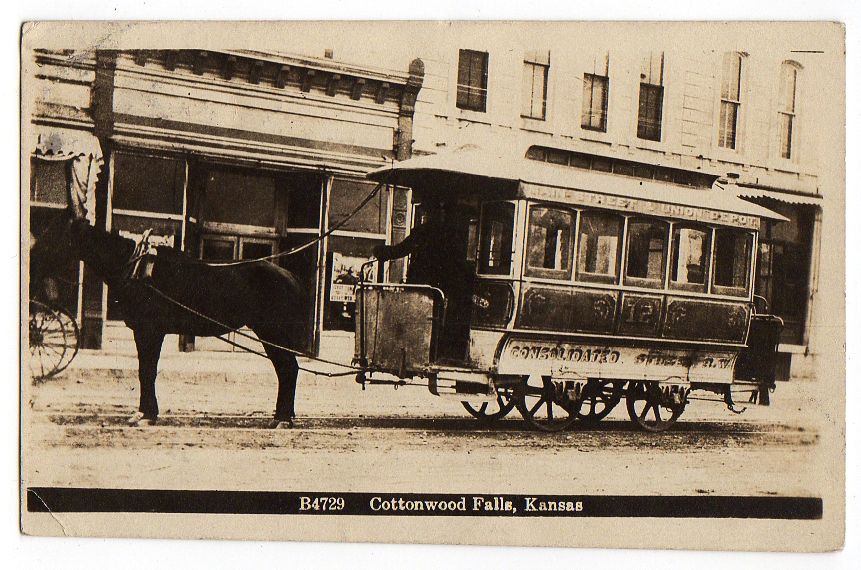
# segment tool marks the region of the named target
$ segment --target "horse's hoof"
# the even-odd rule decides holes
[[[290,429],[294,427],[292,419],[284,420],[280,420],[276,419],[271,421],[268,427],[271,429]]]
[[[148,418],[141,412],[137,412],[132,416],[128,419],[128,425],[132,427],[151,426],[155,424],[157,420],[156,418]]]

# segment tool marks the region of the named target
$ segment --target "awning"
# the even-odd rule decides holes
[[[35,126],[33,132],[34,140],[30,148],[33,155],[41,160],[56,161],[71,161],[68,184],[77,195],[77,200],[84,208],[84,215],[92,224],[95,219],[95,186],[104,161],[101,147],[97,138],[90,132],[57,127]]]
[[[67,160],[79,157],[88,157],[100,163],[103,161],[103,154],[98,140],[92,133],[64,128],[46,127],[35,127],[35,140],[32,151],[37,156],[46,160]]]
[[[476,177],[516,185],[516,196],[579,205],[589,205],[602,208],[686,219],[699,220],[745,227],[758,227],[760,217],[784,221],[785,217],[762,206],[741,198],[734,192],[720,188],[702,189],[621,175],[580,169],[533,160],[503,151],[491,152],[468,146],[451,152],[413,158],[369,173],[370,178],[392,184],[417,188],[430,184],[439,184],[440,180],[447,178],[452,181],[461,176]]]
[[[788,192],[779,191],[781,190],[741,186],[734,186],[735,194],[744,199],[770,199],[789,204],[798,205],[809,205],[822,206],[822,195]]]

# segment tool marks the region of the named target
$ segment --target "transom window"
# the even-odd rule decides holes
[[[623,225],[623,218],[618,215],[601,212],[583,212],[581,216],[578,251],[577,274],[577,280],[608,283],[615,283],[618,275],[620,248]]]
[[[546,116],[547,86],[550,64],[548,51],[534,51],[525,53],[522,83],[522,91],[521,116],[532,119],[545,120]]]
[[[461,49],[459,53],[456,106],[461,109],[482,112],[486,112],[488,75],[488,53],[471,50]]]
[[[714,279],[713,286],[715,293],[740,296],[746,296],[749,287],[750,267],[752,247],[752,235],[746,232],[729,229],[716,229],[715,233],[714,260]]]
[[[484,205],[482,212],[482,218],[480,232],[479,263],[479,273],[494,275],[510,275],[512,266],[513,234],[515,211],[515,204],[508,202],[492,202]]]
[[[718,143],[720,147],[731,149],[737,149],[738,126],[741,101],[741,91],[743,67],[743,56],[736,52],[724,54],[722,74],[719,131],[719,138]]]
[[[660,220],[638,219],[631,219],[628,224],[627,235],[627,252],[625,281],[626,285],[656,288],[663,288],[667,254],[667,244],[669,232],[669,224]]]
[[[691,225],[676,225],[673,230],[673,250],[670,268],[670,284],[671,288],[693,291],[706,292],[710,255],[710,245],[711,228]]]
[[[576,216],[574,212],[562,209],[535,206],[530,209],[526,261],[526,275],[558,279],[570,279],[572,267],[573,231]]]

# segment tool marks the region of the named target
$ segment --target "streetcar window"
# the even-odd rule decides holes
[[[714,262],[714,292],[723,294],[745,296],[748,291],[752,246],[752,235],[746,232],[730,229],[717,229],[715,233]]]
[[[598,212],[583,212],[581,216],[579,239],[577,270],[577,280],[610,283],[615,282],[618,272],[623,221],[622,217],[614,214]]]
[[[657,288],[662,288],[664,279],[667,253],[667,245],[669,233],[669,224],[660,220],[632,219],[628,222],[627,241],[627,254],[625,280],[625,285],[630,285]]]
[[[673,249],[670,280],[671,287],[684,290],[705,292],[710,254],[710,240],[711,230],[705,227],[678,225],[673,229]]]
[[[515,212],[515,204],[508,202],[493,202],[485,205],[482,212],[482,219],[480,231],[479,264],[479,273],[497,275],[509,275],[512,267],[512,249]]]
[[[575,213],[561,209],[542,207],[534,207],[530,209],[527,245],[526,274],[532,276],[560,279],[570,279],[572,266],[573,230],[575,218]]]

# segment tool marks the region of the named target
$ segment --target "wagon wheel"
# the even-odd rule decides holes
[[[496,401],[490,402],[482,402],[478,407],[474,407],[472,403],[468,401],[462,401],[463,407],[474,417],[482,422],[490,423],[503,418],[515,407],[515,401],[513,391],[509,388],[497,388]]]
[[[566,382],[553,380],[548,376],[530,376],[517,386],[515,397],[516,406],[527,423],[539,430],[550,432],[563,430],[569,427],[577,420],[579,403],[569,398]]]
[[[611,413],[611,412],[620,401],[622,396],[622,383],[596,380],[589,380],[583,390],[581,398],[581,403],[578,412],[578,418],[585,423],[592,425],[596,424]]]
[[[29,308],[29,366],[32,376],[36,380],[44,380],[56,374],[62,364],[68,349],[67,344],[67,333],[62,321],[58,314],[48,306],[38,301],[31,301]]]
[[[661,432],[667,430],[678,420],[685,408],[685,402],[676,404],[667,402],[657,382],[635,382],[631,381],[628,389],[626,399],[628,413],[630,418],[640,429],[651,432]]]
[[[80,341],[80,333],[78,325],[75,318],[68,311],[63,308],[56,308],[55,312],[62,323],[64,327],[66,336],[66,351],[63,358],[54,374],[56,374],[66,369],[78,353]]]

